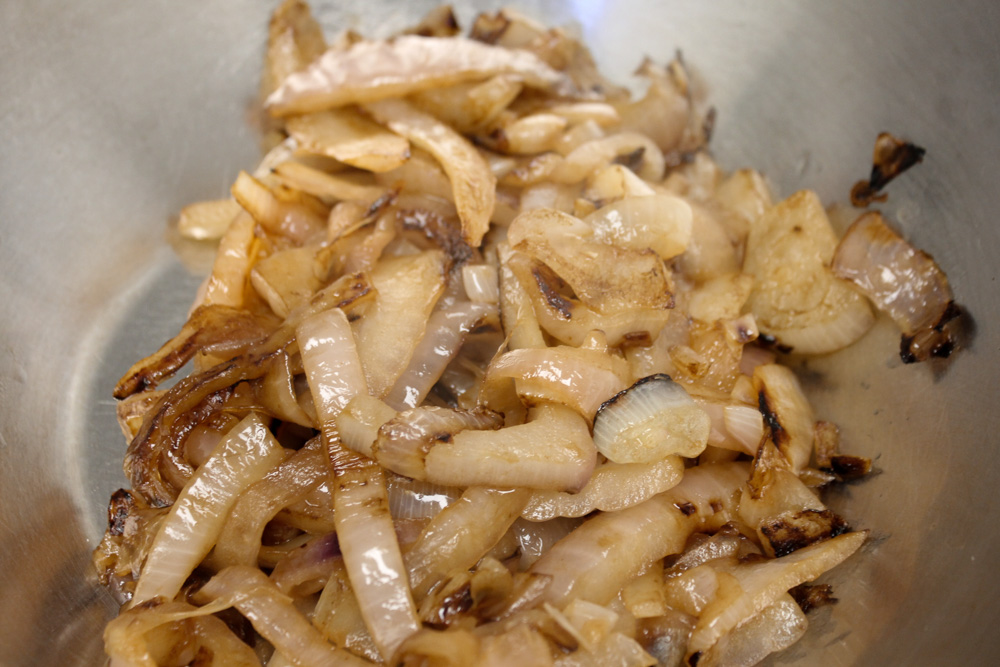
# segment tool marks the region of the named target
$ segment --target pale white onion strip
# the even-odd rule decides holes
[[[336,559],[326,584],[315,607],[312,622],[333,643],[373,662],[382,662],[379,651],[367,629],[342,559]]]
[[[740,445],[743,452],[752,455],[756,453],[764,433],[763,418],[759,410],[749,406],[733,404],[724,407],[723,416],[725,428],[729,435]]]
[[[779,364],[768,364],[756,367],[753,376],[753,384],[759,395],[760,407],[765,419],[765,423],[770,427],[772,440],[791,465],[796,475],[809,465],[813,449],[815,416],[798,380],[793,371]]]
[[[499,291],[498,272],[496,267],[488,264],[468,264],[462,267],[462,282],[464,290],[469,300],[475,303],[499,304]]]
[[[351,328],[343,311],[336,308],[315,315],[303,321],[295,331],[306,376],[324,438],[328,438],[329,431],[336,428],[335,418],[355,395],[367,393],[367,384]]]
[[[735,515],[735,498],[750,472],[745,462],[690,467],[679,485],[638,505],[619,512],[599,514],[555,545],[532,566],[529,572],[550,577],[541,599],[558,606],[574,597],[603,604],[614,598],[625,585],[646,567],[670,554],[681,552],[689,535],[702,523],[718,513],[723,519]]]
[[[291,599],[284,594],[257,568],[242,566],[234,566],[221,571],[200,589],[195,597],[198,602],[221,602],[234,607],[253,625],[254,629],[297,667],[326,667],[330,666],[361,667],[369,662],[327,642],[322,635],[296,608]]]
[[[573,408],[589,420],[593,419],[601,404],[628,387],[629,367],[624,359],[609,354],[605,351],[564,346],[543,348],[525,348],[506,352],[495,359],[489,366],[484,384],[492,383],[501,378],[514,378],[518,394],[533,401],[550,401],[564,404]]]
[[[335,422],[342,444],[349,449],[373,459],[373,452],[372,447],[378,436],[378,432],[382,425],[396,417],[397,412],[378,399],[363,393],[354,397],[336,417]]]
[[[419,630],[420,626],[390,512],[385,480],[382,470],[376,463],[341,447],[335,442],[328,442],[334,473],[334,514],[338,537],[351,584],[357,597],[362,617],[383,658],[389,660],[402,641]]]
[[[586,420],[575,411],[565,406],[546,403],[532,409],[527,423],[494,431],[465,430],[454,435],[451,442],[438,443],[428,452],[424,462],[426,479],[443,485],[466,486],[520,487],[574,491],[582,489],[590,478],[596,462],[596,452]]]
[[[198,608],[183,602],[168,602],[151,608],[129,609],[110,621],[104,631],[105,651],[109,657],[109,664],[113,667],[158,667],[146,633],[169,624],[174,626],[164,640],[168,641],[176,635],[179,641],[189,641],[193,638],[197,647],[206,646],[214,653],[224,657],[224,662],[219,662],[229,667],[259,667],[260,663],[253,650],[235,636],[225,623],[210,614],[223,608],[213,606]]]
[[[317,437],[242,493],[233,507],[218,540],[213,557],[219,567],[234,565],[256,565],[263,532],[266,525],[282,508],[303,498],[324,479],[328,473],[327,455],[321,439]]]
[[[376,441],[372,446],[372,456],[384,467],[398,474],[421,480],[427,479],[425,461],[427,454],[435,447],[453,440],[455,435],[467,429],[496,429],[502,425],[504,419],[498,414],[486,409],[460,410],[430,406],[403,411],[380,427]]]
[[[404,558],[414,595],[418,599],[422,598],[430,588],[452,572],[471,568],[500,540],[520,513],[528,497],[528,492],[522,489],[505,491],[471,486],[459,498],[434,517],[421,533],[419,538],[407,551]]]
[[[688,655],[709,649],[725,634],[772,604],[793,587],[816,578],[843,561],[857,550],[864,542],[867,536],[867,530],[842,535],[796,551],[787,556],[737,567],[731,573],[738,581],[740,593],[735,596],[722,596],[706,607],[692,633],[688,646]]]
[[[681,481],[684,469],[683,461],[674,455],[651,463],[623,463],[606,462],[596,467],[594,473],[584,488],[575,494],[556,491],[534,491],[522,513],[522,517],[531,521],[547,521],[556,517],[582,517],[595,510],[608,511],[619,511],[638,504],[675,486]]]
[[[547,65],[534,54],[522,49],[508,49],[465,38],[428,37],[412,35],[395,37],[391,40],[363,40],[345,49],[330,49],[308,67],[287,77],[280,87],[267,98],[267,105],[272,113],[282,115],[327,109],[358,102],[366,102],[405,95],[429,89],[471,81],[483,80],[493,75],[505,73],[516,74],[529,86],[545,89],[554,88],[564,93],[571,92],[572,86],[567,78]]]
[[[784,650],[802,638],[808,628],[808,618],[791,596],[785,593],[773,604],[754,616],[722,638],[699,658],[698,664],[704,667],[728,665],[756,665],[770,654]]]
[[[498,244],[497,252],[500,263],[499,276],[499,299],[502,324],[508,339],[508,348],[512,350],[527,348],[545,348],[546,344],[529,296],[517,277],[511,269],[508,263],[513,252],[507,243]]]
[[[243,307],[245,287],[251,266],[250,251],[255,235],[256,222],[248,212],[241,211],[233,220],[223,235],[218,248],[211,273],[206,282],[201,297],[192,306],[192,311],[200,305],[223,305],[237,307]]]
[[[362,106],[374,118],[432,155],[438,160],[452,184],[455,204],[461,221],[464,240],[474,247],[479,246],[489,226],[496,200],[496,180],[489,165],[472,144],[453,129],[401,99],[384,99]]]
[[[390,512],[394,520],[421,519],[431,519],[462,496],[463,490],[452,487],[447,487],[411,479],[403,476],[390,476],[386,483],[390,506]]]
[[[433,312],[429,320],[423,337],[416,347],[408,366],[384,398],[385,403],[397,411],[418,407],[441,376],[447,366],[458,352],[467,335],[477,323],[496,313],[496,307],[488,304],[464,302]]]
[[[251,413],[222,439],[207,462],[194,473],[170,509],[156,536],[136,587],[131,604],[137,605],[157,597],[169,600],[174,598],[189,575],[211,550],[222,528],[227,515],[241,492],[260,479],[285,457],[285,452],[257,416]]]
[[[657,182],[663,178],[665,163],[663,154],[659,147],[646,135],[630,132],[623,132],[607,137],[598,139],[582,144],[567,155],[565,160],[552,175],[553,180],[560,183],[577,183],[583,180],[596,169],[619,156],[642,150],[642,164],[637,173],[646,181]]]

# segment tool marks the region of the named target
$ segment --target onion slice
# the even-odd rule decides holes
[[[137,584],[132,604],[137,606],[158,596],[169,601],[175,597],[186,579],[212,548],[228,513],[242,491],[261,478],[285,456],[285,452],[257,416],[252,413],[220,441],[209,460],[193,474],[172,506],[155,539]]]
[[[664,260],[670,259],[684,252],[691,238],[693,213],[690,205],[678,196],[658,194],[644,197],[627,197],[603,207],[586,217],[584,221],[594,229],[595,237],[602,242],[636,250],[652,249]]]
[[[413,36],[403,36],[388,40],[361,41],[345,50],[331,49],[303,71],[288,76],[280,87],[267,100],[268,109],[277,116],[332,108],[358,102],[371,102],[392,97],[400,97],[423,90],[467,81],[482,80],[496,74],[507,73],[518,74],[528,86],[570,92],[572,87],[567,79],[528,51],[501,48],[468,39]]]
[[[797,551],[788,556],[740,566],[730,572],[737,582],[736,595],[721,595],[705,609],[692,633],[688,648],[689,656],[705,651],[715,644],[723,635],[771,605],[793,587],[816,578],[826,571],[836,566],[856,551],[866,540],[868,531],[860,531],[842,535]]]
[[[647,463],[661,460],[672,455],[694,458],[703,451],[708,441],[711,425],[710,417],[688,394],[682,387],[663,374],[656,374],[642,379],[605,402],[598,411],[594,423],[594,443],[598,450],[610,460],[619,463]]]
[[[457,486],[487,485],[497,487],[520,487],[574,491],[581,489],[589,479],[596,463],[596,452],[586,421],[572,409],[561,405],[545,403],[531,410],[528,423],[494,431],[466,430],[455,434],[450,442],[437,443],[427,454],[424,463],[427,479],[441,484]]]
[[[518,516],[529,496],[526,490],[499,490],[471,486],[459,498],[439,513],[424,529],[417,540],[407,551],[404,558],[415,598],[420,599],[436,584],[451,572],[470,569],[498,542]]]
[[[235,566],[222,571],[202,587],[195,596],[197,601],[233,606],[250,621],[256,631],[274,646],[277,652],[284,656],[294,665],[301,667],[324,667],[330,665],[341,665],[345,667],[363,667],[368,662],[328,643],[323,636],[295,607],[291,599],[285,595],[258,569],[244,566]]]
[[[623,587],[645,568],[668,555],[682,550],[689,535],[709,519],[724,521],[735,515],[736,498],[748,474],[748,468],[743,462],[700,466],[688,469],[679,485],[638,505],[619,512],[598,514],[555,545],[530,568],[529,573],[550,577],[540,599],[558,605],[575,597],[604,605],[615,597]]]
[[[631,507],[671,488],[681,481],[684,467],[680,457],[669,456],[661,460],[648,463],[622,463],[606,462],[596,467],[592,476],[585,486],[577,493],[569,493],[558,491],[534,491],[522,513],[522,517],[531,521],[547,521],[556,517],[582,517],[596,510],[613,512]]]
[[[320,438],[314,438],[305,446],[268,473],[264,478],[252,485],[238,498],[220,535],[214,553],[214,559],[223,567],[231,565],[256,565],[264,527],[282,508],[303,498],[328,475],[327,457]]]
[[[488,229],[495,204],[496,180],[488,164],[473,145],[461,135],[432,116],[421,111],[404,100],[386,99],[364,105],[364,109],[378,121],[432,155],[438,160],[452,184],[455,205],[462,223],[463,238],[470,246],[477,247]]]
[[[502,379],[513,378],[519,395],[533,402],[542,401],[558,402],[572,407],[589,420],[593,419],[602,403],[625,388],[629,374],[628,364],[621,358],[600,350],[562,346],[543,348],[527,348],[506,352],[495,359],[487,369],[484,386]]]
[[[864,214],[853,223],[841,241],[834,256],[832,268],[837,276],[851,281],[899,326],[903,333],[901,356],[904,362],[924,361],[931,357],[948,357],[956,342],[948,325],[958,314],[946,276],[930,255],[909,244],[888,226],[880,213],[872,211]]]
[[[389,503],[383,470],[374,462],[341,447],[335,442],[327,442],[333,468],[335,521],[339,541],[351,584],[357,596],[361,614],[383,658],[389,660],[402,641],[421,629],[389,510]]]

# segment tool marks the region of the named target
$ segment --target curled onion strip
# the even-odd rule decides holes
[[[389,509],[389,504],[384,475],[381,468],[372,461],[346,450],[334,442],[329,444],[334,481],[334,504],[337,532],[350,581],[357,597],[361,615],[383,658],[389,660],[402,641],[418,630],[420,626]]]
[[[469,569],[485,555],[501,538],[520,513],[528,497],[527,490],[504,491],[471,486],[459,498],[434,517],[421,533],[418,539],[407,551],[404,558],[415,597],[420,598],[427,594],[428,590],[453,571]]]
[[[233,565],[256,565],[264,527],[282,508],[303,498],[324,479],[328,473],[327,457],[320,438],[314,438],[306,445],[241,494],[233,507],[215,548],[214,557],[222,567]]]
[[[540,599],[558,605],[574,597],[605,605],[644,568],[672,553],[680,553],[689,535],[702,523],[717,514],[725,518],[735,515],[735,496],[747,477],[747,466],[743,462],[695,467],[687,470],[681,483],[669,491],[621,512],[599,514],[555,545],[530,568],[531,573],[551,577]]]
[[[172,506],[156,537],[139,579],[132,603],[137,605],[157,597],[169,600],[174,598],[189,575],[210,551],[223,526],[226,516],[242,491],[261,478],[285,456],[285,452],[257,416],[252,413],[220,441],[209,460],[193,474]]]
[[[294,606],[291,599],[286,596],[258,569],[244,566],[234,566],[221,571],[200,589],[195,597],[198,602],[214,602],[233,606],[250,621],[256,631],[274,646],[277,651],[298,667],[324,667],[330,665],[349,667],[361,667],[370,663],[346,651],[329,644],[322,635]]]

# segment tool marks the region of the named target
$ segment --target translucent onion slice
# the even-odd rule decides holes
[[[237,566],[223,570],[202,587],[196,595],[196,601],[220,603],[233,606],[252,624],[255,630],[293,664],[299,667],[317,667],[329,665],[342,665],[346,667],[361,667],[369,662],[328,643],[323,636],[296,608],[291,599],[277,589],[258,568]]]
[[[873,324],[874,318],[867,300],[847,283],[837,278],[828,267],[838,244],[828,218],[816,194],[810,191],[800,191],[771,208],[751,227],[747,240],[743,271],[754,277],[755,282],[747,304],[762,330],[775,336],[779,342],[793,347],[795,352],[806,354],[828,353],[854,342]]]
[[[566,158],[552,174],[552,179],[561,183],[579,183],[598,168],[623,155],[637,155],[640,166],[634,171],[646,181],[657,182],[663,178],[665,163],[662,151],[647,135],[630,132],[623,132],[611,136],[594,140],[581,145],[568,154]]]
[[[660,194],[642,197],[628,197],[603,207],[588,216],[583,220],[593,228],[596,240],[635,250],[652,249],[665,260],[672,258],[684,252],[691,238],[692,214],[690,205],[678,196]]]
[[[477,303],[499,304],[499,284],[497,268],[491,265],[485,264],[472,265],[468,264],[462,267],[462,283],[466,294],[470,301]]]
[[[292,191],[283,191],[270,188],[261,181],[241,171],[231,189],[234,199],[268,232],[286,237],[299,246],[321,236],[325,226],[325,216],[313,206],[308,205],[302,193],[292,194]]]
[[[564,406],[546,403],[532,409],[527,423],[494,431],[465,430],[454,435],[450,442],[437,443],[427,454],[424,462],[426,479],[442,484],[457,486],[487,485],[497,487],[520,487],[574,491],[581,489],[590,478],[596,462],[596,452],[587,423],[576,411]]]
[[[473,411],[456,410],[431,406],[405,410],[381,426],[372,448],[372,455],[384,467],[398,474],[421,480],[428,479],[425,461],[434,448],[454,441],[458,434],[468,429],[496,429],[502,425],[502,417],[494,412],[482,409]],[[469,484],[452,484],[456,486],[466,486]]]
[[[763,418],[759,410],[749,406],[739,405],[727,405],[724,409],[724,422],[726,430],[731,437],[742,446],[742,451],[751,455],[755,454],[764,434],[764,425]]]
[[[756,665],[770,654],[786,649],[803,637],[809,625],[806,615],[792,597],[786,594],[782,596],[773,604],[751,618],[722,638],[699,658],[698,665],[704,667],[720,667],[724,665]]]
[[[365,394],[357,394],[334,419],[342,444],[349,449],[372,459],[372,447],[378,435],[379,428],[397,415],[397,411],[392,409],[380,400]]]
[[[221,238],[211,273],[199,300],[192,305],[193,309],[200,305],[210,305],[215,304],[236,307],[243,307],[245,286],[252,264],[250,257],[251,247],[255,239],[256,222],[252,216],[244,211],[236,216]]]
[[[317,112],[289,118],[286,122],[286,128],[302,149],[318,154],[327,155],[352,166],[374,172],[386,172],[398,167],[410,157],[410,147],[407,139],[387,130],[352,108],[341,108],[333,110]]]
[[[531,521],[547,521],[556,517],[582,517],[596,510],[605,511],[619,511],[638,504],[677,485],[681,481],[684,467],[682,460],[675,456],[669,456],[661,460],[648,463],[622,463],[606,462],[596,467],[592,476],[585,486],[577,494],[555,491],[534,491],[522,513],[523,517]]]
[[[647,567],[668,555],[682,550],[689,535],[708,520],[723,523],[734,516],[736,499],[749,471],[746,463],[727,463],[701,466],[688,469],[679,485],[638,505],[619,512],[598,514],[555,545],[530,568],[530,573],[549,577],[539,600],[558,605],[575,597],[604,605],[613,599],[625,585]]]
[[[329,443],[331,460],[334,472],[334,504],[337,533],[349,577],[357,598],[362,617],[383,658],[389,660],[402,641],[420,628],[406,570],[404,566],[391,516],[383,471],[377,464],[333,443]]]
[[[409,256],[383,259],[371,274],[371,281],[377,292],[375,303],[353,326],[358,352],[363,365],[365,381],[372,395],[381,398],[389,391],[409,364],[417,345],[426,331],[428,319],[444,288],[444,256],[441,251],[433,250]]]
[[[290,595],[301,597],[322,590],[334,566],[334,561],[340,558],[339,543],[335,533],[331,532],[311,539],[282,558],[274,567],[269,577],[280,590]]]
[[[891,229],[879,212],[868,212],[856,220],[850,227],[837,248],[832,267],[834,273],[842,278],[850,280],[883,311],[893,319],[903,332],[904,338],[901,355],[905,361],[922,361],[932,356],[948,356],[956,343],[944,327],[955,314],[952,308],[952,293],[946,276],[930,255],[912,246]],[[918,336],[921,340],[914,344]]]
[[[815,416],[797,378],[790,369],[779,364],[760,365],[754,370],[753,383],[759,398],[759,407],[772,440],[791,465],[794,472],[799,473],[809,464],[813,449]]]
[[[462,494],[462,489],[452,488],[412,479],[402,476],[390,476],[387,481],[387,490],[390,506],[390,512],[394,520],[425,519],[431,519],[458,499]]]
[[[710,417],[687,393],[682,387],[662,373],[644,378],[604,403],[598,411],[594,423],[594,443],[598,450],[610,460],[619,463],[647,463],[660,460],[672,455],[695,457],[703,451],[708,441],[711,425]]]
[[[500,355],[488,367],[484,381],[484,386],[505,378],[513,378],[519,395],[531,401],[547,401],[566,404],[591,421],[602,403],[626,388],[629,369],[626,360],[601,350],[558,346],[554,347],[513,350]]]
[[[471,143],[448,126],[404,101],[397,99],[387,99],[365,105],[364,109],[378,121],[432,155],[439,161],[452,184],[455,205],[462,223],[463,238],[470,246],[477,247],[488,229],[495,203],[496,180],[488,164]]]
[[[336,308],[313,315],[299,324],[296,334],[306,376],[320,422],[324,430],[332,425],[336,417],[352,398],[360,393],[366,393],[366,382],[350,325],[342,310]]]
[[[357,172],[331,174],[298,162],[284,162],[274,168],[274,176],[286,186],[297,189],[322,199],[334,201],[353,201],[372,202],[384,195],[387,189],[377,184],[370,174],[356,173]]]
[[[458,353],[467,335],[479,323],[491,317],[496,321],[497,311],[493,305],[481,303],[459,302],[452,306],[437,310],[429,318],[424,335],[414,350],[410,363],[384,398],[385,403],[395,409],[402,410],[419,406],[441,376],[447,366]]]
[[[342,559],[335,559],[327,581],[314,610],[313,623],[327,637],[337,645],[378,664],[382,659],[378,649],[368,631],[346,569]]]
[[[211,550],[222,528],[227,515],[241,492],[260,479],[285,456],[285,452],[257,416],[251,413],[220,441],[209,460],[193,474],[170,509],[158,532],[137,584],[132,603],[138,605],[157,597],[169,600],[174,598],[189,575]]]
[[[814,579],[843,561],[856,551],[867,538],[867,530],[841,535],[826,541],[797,551],[785,557],[740,566],[731,571],[738,584],[737,595],[721,596],[706,608],[695,627],[688,645],[688,656],[705,651],[715,644],[723,635],[773,604],[791,588],[800,584]]]
[[[180,211],[178,222],[178,230],[183,237],[199,240],[212,240],[221,238],[235,217],[242,209],[236,201],[231,199],[221,199],[194,203],[187,206]]]
[[[520,513],[528,497],[527,490],[501,490],[471,487],[433,518],[404,556],[412,588],[416,598],[420,599],[435,585],[450,573],[471,568],[500,540]]]
[[[243,492],[233,507],[218,540],[214,553],[214,559],[223,567],[231,565],[256,565],[263,532],[266,525],[282,508],[303,498],[328,475],[327,457],[321,439],[317,437]]]
[[[344,51],[330,50],[305,70],[287,77],[277,91],[268,98],[267,105],[272,113],[279,115],[321,110],[359,102],[368,102],[406,95],[423,90],[474,80],[481,80],[495,74],[508,73],[517,74],[531,87],[569,91],[569,81],[528,51],[501,48],[463,38],[440,38],[416,36],[402,36],[389,40],[360,41]]]
[[[512,525],[511,530],[516,540],[516,544],[520,552],[519,565],[523,571],[532,565],[554,545],[567,536],[581,524],[581,519],[557,517],[551,520],[539,521],[532,521],[520,518]]]
[[[225,657],[225,664],[234,667],[259,667],[260,662],[252,648],[238,638],[220,619],[210,615],[221,608],[214,606],[198,608],[183,602],[167,602],[157,606],[126,610],[107,624],[104,634],[104,646],[111,666],[134,667],[156,667],[159,663],[156,658],[176,650],[178,644],[185,644],[191,654],[196,655],[204,649],[213,654]]]

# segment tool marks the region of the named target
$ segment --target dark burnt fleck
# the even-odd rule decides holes
[[[707,110],[702,123],[703,145],[709,144],[713,135],[717,119],[717,110],[715,107],[711,107]]]
[[[645,147],[640,147],[631,152],[617,156],[612,163],[624,166],[633,171],[638,171],[642,163],[645,151]]]
[[[572,319],[572,313],[573,305],[571,301],[564,296],[558,291],[557,284],[553,281],[554,275],[547,267],[535,266],[532,270],[532,274],[543,297],[550,306],[559,312],[564,318],[568,320]]]
[[[702,655],[702,652],[699,651],[692,654],[688,659],[688,664],[691,667],[695,667],[699,662]]]
[[[865,207],[876,201],[885,201],[888,196],[879,192],[893,180],[911,167],[921,162],[926,152],[923,148],[885,132],[881,132],[877,138],[874,146],[873,165],[868,181],[858,181],[853,187],[850,194],[852,205],[859,207]]]
[[[716,500],[709,501],[711,509],[714,513],[718,513],[722,511],[724,507],[720,501]]]
[[[673,504],[680,512],[686,516],[690,516],[697,512],[697,508],[693,503],[689,502],[679,502]]]
[[[805,510],[789,516],[784,515],[763,523],[760,529],[771,545],[776,557],[785,556],[809,545],[831,538],[849,531],[849,527],[845,520],[829,510]]]
[[[814,585],[802,584],[789,590],[789,593],[805,614],[814,609],[824,606],[835,604],[838,600],[833,595],[833,591],[832,586],[825,584]]]
[[[669,375],[662,373],[658,373],[653,375],[647,376],[636,381],[633,385],[626,389],[621,391],[601,404],[595,416],[595,420],[605,408],[615,403],[633,389],[648,382],[657,381],[664,381],[673,382]]]
[[[652,343],[652,339],[650,333],[647,331],[638,331],[634,332],[630,332],[624,335],[621,345],[624,347],[649,347]]]
[[[789,436],[779,421],[777,416],[770,407],[766,391],[762,390],[758,396],[759,409],[762,414],[766,426],[770,431],[772,440],[779,448],[788,442]]]
[[[776,351],[785,354],[790,354],[794,348],[788,345],[779,343],[774,335],[765,333],[760,333],[756,341],[759,346],[763,348]]]
[[[849,481],[861,478],[868,474],[871,470],[872,461],[869,458],[850,455],[836,455],[831,457],[830,462],[830,471],[844,481]]]
[[[119,489],[111,496],[108,507],[108,532],[112,535],[118,536],[123,534],[125,521],[130,513],[135,507],[135,503],[131,493],[124,489]]]
[[[445,432],[435,434],[434,439],[438,442],[447,443],[452,441],[452,434]]]
[[[430,625],[440,627],[447,627],[453,620],[457,616],[468,611],[473,607],[474,601],[471,594],[470,586],[467,584],[457,590],[444,597],[438,607],[433,613],[433,615],[428,621]]]

